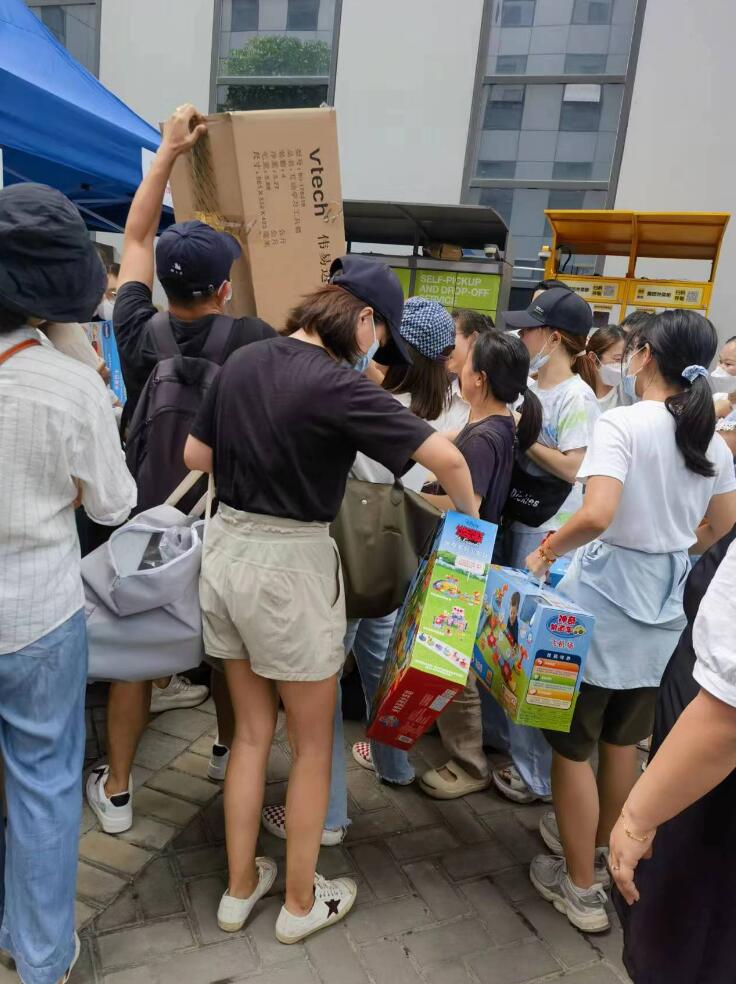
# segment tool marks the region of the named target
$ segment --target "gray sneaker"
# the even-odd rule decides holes
[[[549,811],[540,818],[539,831],[545,844],[552,854],[562,857],[564,853],[560,838],[559,829],[554,811]],[[608,848],[598,846],[595,850],[595,858],[594,863],[596,881],[601,884],[604,889],[608,890],[611,886],[611,878],[608,866]]]
[[[609,919],[605,909],[606,894],[600,884],[595,884],[587,889],[578,888],[570,881],[564,858],[547,855],[539,855],[533,860],[530,867],[530,880],[541,896],[567,917],[573,926],[587,933],[603,932],[609,928]]]

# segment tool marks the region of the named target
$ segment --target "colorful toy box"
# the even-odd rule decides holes
[[[423,561],[413,580],[395,624],[382,677],[373,707],[368,733],[370,738],[398,748],[410,749],[467,682],[497,530],[495,525],[450,511],[446,516],[437,534],[429,558]]]
[[[595,621],[593,616],[579,609],[546,585],[542,585],[527,573],[494,565],[489,573],[481,623],[473,655],[473,669],[477,677],[515,723],[558,731],[569,732]]]

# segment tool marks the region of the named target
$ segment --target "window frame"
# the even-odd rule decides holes
[[[503,0],[499,22],[499,28],[519,28],[524,27],[529,28],[533,26],[536,12],[536,0]],[[514,23],[505,20],[507,11],[511,13],[511,10],[517,10],[520,15],[520,19],[518,23]],[[531,9],[531,18],[527,23],[521,16],[522,12]]]
[[[258,32],[260,21],[260,0],[231,0],[231,33],[243,33]],[[235,4],[246,3],[250,9],[250,13],[255,13],[255,26],[235,27],[233,25],[235,9]]]
[[[492,83],[488,88],[484,113],[481,128],[483,132],[496,131],[510,131],[512,132],[521,131],[521,124],[523,119],[526,91],[526,86],[523,84]],[[518,106],[518,126],[488,126],[487,123],[492,104],[502,105]],[[492,99],[494,89],[504,89],[509,90],[516,89],[520,89],[521,93],[521,100]]]
[[[59,2],[59,0],[25,0],[27,7],[32,10],[39,10],[45,7],[91,6],[95,8],[94,47],[93,66],[85,66],[95,77],[99,77],[100,57],[101,6],[101,0],[69,0],[69,2]]]
[[[571,26],[610,26],[612,23],[614,0],[574,0],[573,9],[571,19]],[[590,11],[594,5],[602,7],[603,3],[607,5],[608,16],[607,20],[590,20]],[[581,13],[584,8],[588,15],[584,20]]]
[[[290,25],[290,19],[293,15],[292,10],[292,3],[304,3],[306,0],[287,0],[287,11],[286,32],[304,32],[317,31],[319,22],[320,0],[307,0],[307,2],[311,2],[315,8],[314,19],[314,27],[303,27]]]

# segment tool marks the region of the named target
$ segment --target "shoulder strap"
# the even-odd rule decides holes
[[[174,357],[181,354],[171,326],[169,312],[158,312],[148,321],[148,330],[156,352],[158,360]]]
[[[0,365],[6,362],[17,353],[30,347],[40,345],[40,341],[36,339],[28,339],[15,345],[0,355]]]
[[[227,349],[235,322],[233,318],[223,315],[216,315],[210,327],[206,341],[200,353],[200,357],[220,365],[224,363],[227,353]]]

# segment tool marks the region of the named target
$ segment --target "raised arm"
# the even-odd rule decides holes
[[[120,273],[118,279],[118,289],[128,282],[140,282],[152,288],[154,276],[154,240],[158,229],[164,197],[173,166],[178,156],[188,151],[206,131],[206,124],[200,113],[189,103],[178,108],[164,126],[162,141],[148,172],[139,186],[130,208],[126,224]]]

